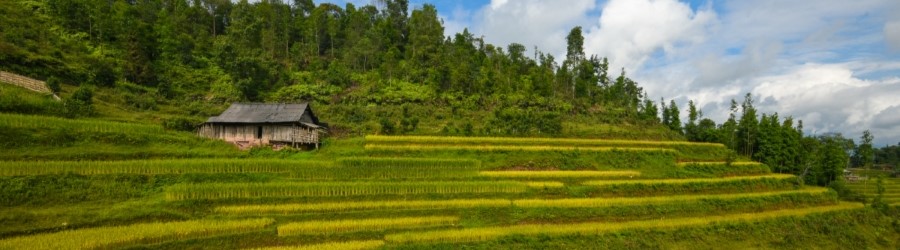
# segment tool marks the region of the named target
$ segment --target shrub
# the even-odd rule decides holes
[[[93,87],[86,85],[80,85],[75,91],[69,98],[65,100],[64,105],[66,111],[65,115],[69,117],[90,116],[94,114],[93,105]]]
[[[171,117],[163,119],[162,124],[163,128],[171,130],[175,130],[192,132],[196,130],[202,123],[203,125],[203,120],[198,119],[194,118],[180,117]]]

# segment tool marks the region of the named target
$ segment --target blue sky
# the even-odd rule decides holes
[[[435,4],[444,23],[446,36],[466,28],[493,44],[503,46],[515,42],[525,45],[531,53],[534,47],[562,59],[565,49],[565,35],[573,26],[583,26],[586,52],[609,58],[614,69],[624,68],[629,76],[638,81],[654,99],[675,99],[683,108],[689,99],[698,102],[706,116],[721,122],[727,115],[727,106],[732,98],[740,101],[747,92],[753,93],[758,108],[765,113],[778,112],[780,117],[790,116],[803,120],[808,134],[838,132],[857,139],[864,129],[872,129],[878,146],[900,143],[900,14],[900,0],[764,0],[742,1],[698,0],[687,1],[671,0],[463,0],[457,1],[411,0],[409,5],[414,9],[425,3]],[[348,0],[359,5],[370,4],[373,0]]]

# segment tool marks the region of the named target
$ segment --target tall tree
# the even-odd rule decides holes
[[[743,155],[752,156],[754,150],[757,132],[758,123],[756,110],[754,106],[754,101],[751,93],[747,93],[741,106],[742,114],[738,124],[738,137],[737,139],[740,151]]]
[[[684,126],[684,133],[689,141],[700,141],[699,137],[699,132],[697,127],[697,123],[700,118],[702,118],[702,111],[698,110],[693,100],[689,100],[688,107],[688,122]]]
[[[669,112],[669,122],[668,127],[672,130],[680,134],[682,133],[682,130],[680,118],[680,111],[677,105],[674,101],[675,100],[670,100],[670,104],[668,106]]]

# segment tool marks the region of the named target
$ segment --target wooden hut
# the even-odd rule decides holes
[[[308,103],[292,104],[235,103],[218,116],[210,117],[199,129],[198,134],[203,137],[221,139],[235,144],[243,149],[248,147],[260,145],[271,145],[276,148],[286,146],[296,147],[307,146],[319,146],[321,134],[325,132],[326,126],[318,120]]]

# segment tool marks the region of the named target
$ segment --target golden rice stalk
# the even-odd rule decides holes
[[[505,199],[458,199],[456,200],[423,200],[401,201],[372,201],[350,202],[307,203],[301,204],[261,205],[243,205],[225,206],[214,208],[217,213],[243,214],[276,213],[317,212],[337,212],[357,210],[411,209],[436,209],[459,208],[498,207],[509,207],[512,201]]]
[[[409,232],[385,235],[385,241],[392,243],[450,242],[466,242],[490,240],[513,235],[546,235],[553,236],[577,234],[602,234],[615,231],[637,229],[668,229],[684,227],[704,226],[713,223],[737,223],[786,217],[803,216],[811,214],[861,208],[865,205],[858,203],[842,203],[835,205],[796,209],[791,209],[752,213],[746,213],[716,216],[632,221],[615,223],[596,222],[569,224],[562,225],[556,224],[537,224],[444,230],[421,232]]]
[[[629,170],[622,170],[620,171],[482,171],[478,173],[481,176],[503,178],[582,178],[605,177],[631,177],[640,176],[642,172]]]
[[[263,219],[235,220],[198,220],[174,222],[152,223],[79,229],[53,233],[32,235],[4,239],[0,241],[0,249],[99,249],[122,248],[142,244],[149,244],[177,240],[199,238],[259,230],[273,223],[272,219],[263,218]]]
[[[564,187],[564,183],[560,182],[526,182],[526,186],[533,188],[559,188]]]
[[[663,152],[676,153],[676,150],[664,148],[640,147],[618,147],[566,146],[548,146],[516,145],[423,145],[390,145],[368,144],[363,147],[367,150],[409,151],[430,151],[453,150],[466,150],[486,152],[505,151],[527,151],[531,152],[548,151],[579,151],[602,152],[616,151],[639,152]]]
[[[683,145],[700,146],[723,147],[725,145],[718,143],[690,142],[684,141],[662,141],[640,140],[621,140],[599,139],[563,138],[545,138],[523,137],[466,137],[444,136],[396,136],[374,135],[367,135],[365,139],[367,143],[415,143],[428,144],[441,143],[446,144],[450,143],[461,144],[555,144],[578,145],[613,145],[618,144],[655,146],[664,145]]]
[[[675,184],[698,183],[704,183],[727,182],[746,180],[777,179],[787,179],[796,178],[796,176],[788,174],[766,174],[768,175],[750,176],[727,177],[717,178],[702,178],[680,179],[655,179],[633,180],[599,180],[583,182],[582,185],[597,186],[631,184]]]
[[[390,218],[355,219],[347,220],[325,221],[309,221],[285,224],[278,227],[278,236],[304,235],[335,234],[363,231],[379,231],[391,229],[432,227],[435,226],[452,225],[459,221],[459,217],[445,216],[432,216],[428,217],[412,217]]]
[[[332,242],[317,244],[298,246],[283,246],[259,248],[254,248],[254,250],[358,250],[375,249],[382,246],[386,243],[381,240],[368,240],[366,241],[352,241],[336,242]]]

